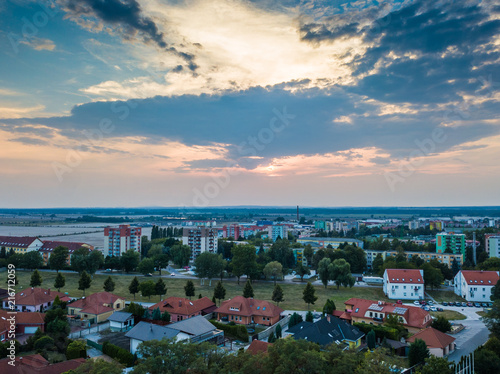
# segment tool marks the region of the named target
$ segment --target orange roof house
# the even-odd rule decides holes
[[[38,354],[31,355],[20,357],[16,357],[14,365],[9,364],[10,359],[7,358],[0,360],[0,372],[3,374],[61,374],[77,368],[86,361],[82,358],[74,359],[57,363],[51,364],[42,356]]]
[[[60,299],[66,295],[60,292],[54,291],[50,289],[37,288],[33,288],[29,287],[17,293],[16,292],[15,301],[16,310],[22,312],[26,311],[33,312],[42,312],[47,309],[51,307],[57,295]],[[3,309],[9,309],[9,304],[8,299],[3,299]]]
[[[69,315],[79,315],[83,320],[87,320],[91,323],[97,323],[105,321],[108,317],[112,315],[114,311],[121,310],[125,307],[125,299],[108,292],[98,292],[73,302],[67,305]]]
[[[429,349],[430,353],[438,357],[443,357],[447,355],[455,350],[455,343],[454,343],[456,339],[438,330],[431,327],[429,327],[407,339],[407,342],[414,343],[416,339],[420,339],[424,341]]]
[[[268,349],[268,347],[272,345],[272,343],[270,343],[258,340],[253,340],[249,347],[247,348],[247,352],[253,355],[255,355],[259,353],[267,353]]]
[[[218,320],[225,320],[232,321],[238,324],[253,324],[272,325],[279,321],[283,309],[267,301],[250,298],[246,298],[242,296],[237,296],[232,299],[222,302],[221,306],[215,310]]]
[[[211,313],[216,309],[216,305],[207,297],[203,297],[199,299],[191,300],[179,297],[170,297],[157,303],[149,308],[152,311],[159,308],[162,313],[166,311],[171,315],[171,321],[179,321],[200,315],[205,315]]]
[[[427,328],[432,322],[430,314],[419,307],[409,306],[389,302],[352,298],[345,302],[345,310],[346,316],[342,315],[340,318],[348,320],[350,316],[352,323],[359,322],[373,324],[383,324],[388,315],[393,315],[397,316],[405,328],[412,333],[416,333],[423,329]]]

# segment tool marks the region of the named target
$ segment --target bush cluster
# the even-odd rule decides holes
[[[224,331],[224,333],[230,336],[246,342],[248,341],[249,337],[248,330],[247,332],[246,326],[242,325],[234,325],[224,324],[211,320],[210,322],[219,329]]]
[[[133,366],[135,360],[133,354],[126,350],[108,342],[103,342],[103,353],[115,359],[122,364],[128,367]]]

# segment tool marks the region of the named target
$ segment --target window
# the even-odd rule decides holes
[[[406,289],[406,286],[403,286],[403,289]]]
[[[373,313],[371,312],[369,312],[369,316],[372,317],[373,315]]]
[[[358,313],[359,309],[360,308],[356,308],[355,313]]]

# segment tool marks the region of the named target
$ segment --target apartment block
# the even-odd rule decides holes
[[[121,225],[117,228],[109,227],[104,228],[104,256],[120,256],[128,250],[131,249],[140,252],[141,248],[141,237],[142,229],[138,227],[130,227],[130,225]]]
[[[218,230],[210,228],[203,228],[199,227],[197,228],[183,228],[183,234],[182,241],[184,245],[188,245],[192,251],[192,255],[191,260],[193,260],[200,254],[204,252],[217,253],[218,247]]]
[[[436,253],[460,253],[465,258],[465,250],[466,244],[465,235],[463,234],[443,233],[436,234]]]
[[[500,235],[496,235],[498,236],[492,236],[488,237],[487,241],[488,243],[488,249],[489,257],[500,257]]]

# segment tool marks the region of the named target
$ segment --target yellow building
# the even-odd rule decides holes
[[[91,323],[98,323],[103,322],[116,311],[124,309],[125,305],[125,299],[108,292],[99,292],[80,299],[72,303],[68,304],[68,315],[78,315],[83,320],[87,320]]]

